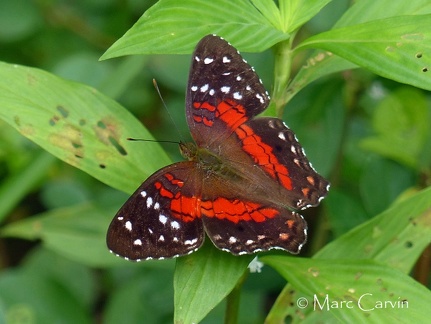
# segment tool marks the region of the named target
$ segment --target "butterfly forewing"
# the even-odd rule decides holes
[[[197,169],[194,162],[180,162],[161,169],[145,181],[135,192],[117,213],[110,225],[107,237],[107,245],[113,253],[131,260],[157,259],[174,257],[191,253],[202,245],[204,238],[203,226],[196,203],[191,194],[187,196],[187,192],[191,189],[198,191],[202,180],[194,177]]]
[[[237,50],[224,40],[216,36],[208,35],[199,42],[193,54],[186,97],[186,115],[192,136],[198,146],[207,147],[222,141],[232,133],[234,129],[247,120],[265,110],[269,103],[269,97],[259,78],[252,68],[241,56]]]

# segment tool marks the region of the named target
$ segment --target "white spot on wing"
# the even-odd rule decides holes
[[[141,191],[140,195],[141,193],[141,196],[145,198],[147,195],[146,191]]]
[[[260,100],[259,101],[263,104],[264,103],[264,99],[262,95],[258,94],[256,94],[256,98]]]
[[[215,59],[211,58],[208,57],[204,59],[204,64],[209,64],[213,62],[214,60]]]
[[[237,242],[237,239],[235,237],[231,236],[229,239],[229,243],[232,244]]]
[[[141,246],[142,245],[142,241],[140,239],[136,239],[133,243],[134,245],[138,245]]]
[[[204,84],[206,85],[203,85],[200,89],[201,92],[205,92],[209,89],[209,85],[208,84]]]
[[[197,56],[196,55],[194,59],[196,60],[194,61],[200,62],[200,58]]]
[[[285,141],[286,141],[286,138],[283,132],[279,132],[278,135],[279,138]]]
[[[192,240],[185,240],[184,243],[186,245],[195,245],[193,244],[197,243],[198,239],[196,238]]]
[[[230,63],[231,61],[231,59],[229,57],[225,56],[223,56],[223,63]]]
[[[132,231],[132,223],[129,221],[128,220],[125,224],[125,228],[129,231]]]
[[[233,95],[233,98],[237,100],[241,100],[243,97],[239,92],[235,92]]]
[[[197,91],[198,87],[194,85],[194,86],[191,87],[191,89],[193,92]]]
[[[181,226],[180,225],[177,221],[172,221],[170,225],[171,225],[172,229],[178,230]]]
[[[238,75],[236,78],[237,81],[241,81],[242,79],[242,77]]]
[[[166,224],[167,220],[167,217],[164,215],[160,214],[159,217],[160,224],[161,222],[163,225]]]
[[[161,241],[165,241],[165,239],[163,235],[160,235],[159,239],[157,240]]]
[[[153,201],[152,197],[148,197],[146,201],[147,208],[150,208],[152,206],[153,202]]]
[[[226,94],[230,92],[230,87],[228,86],[224,86],[219,89],[224,93],[226,93]]]
[[[123,216],[119,216],[116,218],[120,221],[121,221],[125,218]]]

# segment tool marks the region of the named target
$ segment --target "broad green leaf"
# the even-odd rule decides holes
[[[238,257],[219,250],[214,247],[212,243],[207,241],[201,249],[189,256],[183,257],[177,260],[174,278],[175,300],[175,323],[198,323],[218,304],[229,294],[243,274],[253,257],[249,255]]]
[[[12,223],[0,229],[0,236],[20,238],[31,240],[41,239],[47,248],[76,261],[85,264],[95,267],[102,267],[111,265],[120,264],[123,260],[110,254],[106,246],[105,240],[107,227],[112,217],[115,213],[115,209],[86,204],[53,210],[27,219]]]
[[[327,245],[316,254],[312,259],[340,260],[344,259],[361,260],[370,259],[407,274],[411,270],[420,254],[431,241],[431,187],[403,200],[399,201],[382,213],[369,221],[355,228]],[[289,306],[292,296],[291,292],[295,291],[289,283],[283,290],[267,317],[274,321],[283,319],[289,314],[294,314]]]
[[[355,228],[327,245],[315,255],[315,258],[336,259],[343,259],[347,258],[356,259],[372,259],[407,273],[411,270],[420,254],[431,241],[431,188],[427,188],[406,199],[398,201],[385,211],[367,222]]]
[[[283,31],[290,32],[290,33],[295,31],[313,17],[325,6],[333,0],[279,0],[280,10],[282,15],[283,25]]]
[[[370,260],[314,259],[307,259],[279,256],[265,256],[260,259],[275,268],[282,275],[299,291],[292,301],[296,316],[296,323],[300,319],[301,323],[330,322],[334,321],[346,323],[382,323],[391,322],[414,323],[426,323],[429,319],[429,306],[431,302],[431,292],[406,274],[397,269]]]
[[[420,157],[424,149],[424,145],[429,133],[430,115],[429,117],[428,106],[424,94],[417,89],[411,88],[403,88],[389,94],[385,98],[376,108],[373,112],[373,127],[376,134],[364,139],[361,143],[362,148],[375,152],[382,156],[395,160],[419,171],[421,162]]]
[[[243,51],[262,51],[282,40],[289,39],[288,35],[276,29],[249,0],[239,0],[235,1],[223,0],[206,1],[194,0],[181,1],[173,0],[161,0],[145,12],[133,27],[121,38],[107,50],[101,59],[106,59],[125,55],[140,54],[187,54],[191,53],[196,43],[205,35],[214,33],[224,37]]]
[[[283,21],[279,9],[274,1],[262,0],[250,0],[252,3],[260,12],[265,18],[268,22],[269,22],[278,30],[286,31],[283,28]]]
[[[381,0],[377,1],[373,0],[362,0],[360,1],[356,1],[354,5],[351,6],[339,20],[335,25],[334,28],[338,28],[367,22],[375,20],[404,15],[419,15],[431,13],[431,2],[428,0],[400,1],[395,2],[392,0]]]
[[[350,7],[339,21],[335,24],[334,28],[338,28],[362,23],[374,20],[403,15],[412,15],[427,14],[431,13],[431,2],[428,0],[402,1],[382,0],[377,1],[373,0],[360,0]],[[304,66],[297,74],[289,87],[289,91],[292,97],[305,86],[315,80],[325,75],[349,69],[353,69],[359,66],[336,55],[331,55],[327,52],[318,50],[313,53]]]
[[[431,32],[429,28],[431,24],[431,15],[418,15],[416,16],[401,16],[388,18],[336,29],[316,35],[307,39],[295,49],[299,50],[309,48],[317,48],[326,50],[384,77],[431,91],[431,57],[425,54],[431,50]]]
[[[152,139],[151,135],[138,120],[116,102],[92,88],[78,83],[65,80],[38,69],[4,63],[0,63],[0,99],[2,106],[0,117],[22,134],[52,154],[66,162],[86,172],[110,186],[130,193],[147,177],[160,167],[169,163],[169,159],[157,143],[132,143],[127,141],[128,137]]]

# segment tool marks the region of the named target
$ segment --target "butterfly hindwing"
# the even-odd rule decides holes
[[[250,120],[236,129],[235,134],[239,138],[241,150],[247,153],[252,159],[252,164],[261,168],[278,186],[280,190],[274,191],[273,196],[280,192],[279,203],[296,210],[317,205],[323,197],[327,194],[329,183],[321,176],[316,172],[308,160],[293,131],[288,128],[283,121],[277,118],[269,117],[258,117]],[[258,179],[251,179],[251,181],[258,181]]]
[[[267,251],[273,249],[282,249],[295,254],[298,253],[306,241],[307,229],[307,224],[301,215],[283,208],[258,202],[249,201],[245,198],[238,198],[237,193],[230,193],[235,194],[236,198],[226,198],[221,196],[207,203],[207,206],[213,206],[202,211],[205,230],[215,246],[222,250],[230,252],[236,255],[249,254],[261,251]]]

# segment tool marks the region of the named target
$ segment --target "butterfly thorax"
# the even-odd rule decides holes
[[[191,142],[185,143],[180,142],[180,151],[183,157],[191,161],[196,162],[199,167],[208,174],[211,173],[216,173],[220,176],[224,178],[231,179],[240,178],[237,172],[226,164],[222,160],[218,155],[211,151],[205,148],[198,147],[195,143]]]

